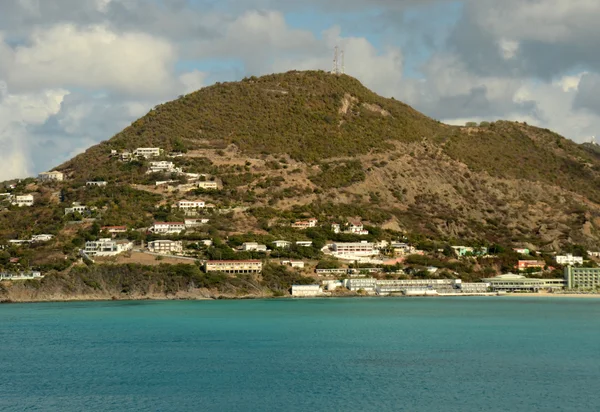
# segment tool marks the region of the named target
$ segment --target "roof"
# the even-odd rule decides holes
[[[258,260],[209,260],[205,262],[208,264],[223,263],[262,263],[262,261]]]

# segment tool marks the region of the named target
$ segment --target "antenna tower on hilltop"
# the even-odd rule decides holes
[[[342,50],[337,46],[336,45],[334,51],[333,68],[331,73],[337,75],[344,74],[345,72],[344,51]],[[340,67],[340,59],[341,61],[341,70]]]

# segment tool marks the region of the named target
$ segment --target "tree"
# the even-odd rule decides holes
[[[466,125],[466,127],[477,127],[477,123],[475,122],[467,122]]]

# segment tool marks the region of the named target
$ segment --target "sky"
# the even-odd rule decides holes
[[[505,119],[525,122],[553,130],[577,142],[583,142],[600,133],[600,47],[600,1],[592,0],[246,0],[1,0],[0,5],[0,180],[31,176],[54,167],[95,144],[108,139],[156,105],[219,81],[236,81],[248,76],[307,69],[331,70],[334,46],[345,49],[345,71],[379,94],[404,101],[429,116],[450,124]]]

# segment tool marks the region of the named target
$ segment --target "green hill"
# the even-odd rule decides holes
[[[135,230],[148,225],[155,219],[183,219],[183,215],[169,206],[182,198],[199,197],[230,213],[213,215],[204,236],[226,236],[253,232],[274,237],[298,235],[284,228],[296,219],[313,216],[326,223],[358,216],[374,228],[387,229],[446,242],[521,244],[554,250],[573,243],[599,248],[600,208],[600,159],[597,152],[546,130],[518,123],[501,121],[476,127],[459,127],[442,124],[400,102],[378,96],[352,77],[321,72],[291,72],[214,85],[158,106],[117,135],[56,168],[69,177],[64,183],[30,185],[28,189],[45,201],[22,213],[23,219],[15,220],[13,210],[4,211],[0,218],[0,237],[24,236],[34,229],[52,231],[67,241],[86,232],[68,226],[60,211],[75,200],[98,208],[97,225],[126,225]],[[184,170],[219,182],[219,191],[184,191],[176,185],[189,183],[186,176],[161,173],[147,174],[149,160],[121,161],[110,152],[131,151],[139,147],[161,147],[165,154],[157,160],[168,160]],[[85,188],[87,180],[108,180],[107,188]],[[156,181],[176,180],[171,189],[155,186]],[[51,201],[53,191],[61,192],[61,201]],[[166,157],[172,151],[185,153],[179,157]]]

